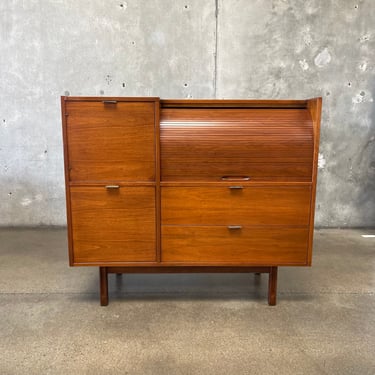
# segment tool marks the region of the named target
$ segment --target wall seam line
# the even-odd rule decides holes
[[[219,0],[215,0],[215,41],[214,60],[214,75],[213,79],[214,97],[216,100],[217,96],[217,67],[218,47],[218,27],[219,7],[219,3],[218,5]]]

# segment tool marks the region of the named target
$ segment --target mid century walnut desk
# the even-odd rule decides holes
[[[252,272],[269,274],[269,305],[276,305],[277,270],[279,266],[311,266],[321,107],[321,98],[306,100],[162,100],[158,98],[100,97],[61,97],[62,111],[70,266],[96,266],[100,268],[100,299],[102,305],[108,305],[108,273],[189,272]]]

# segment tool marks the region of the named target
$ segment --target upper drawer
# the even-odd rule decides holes
[[[78,101],[71,102],[67,101],[66,105],[67,121],[67,139],[65,140],[68,144],[68,164],[70,180],[111,181],[152,181],[155,177],[155,106],[153,102],[118,102],[114,104],[106,104],[101,101],[82,102]]]
[[[313,122],[307,109],[240,109],[164,108],[161,112],[161,176],[164,181],[202,180],[219,181],[225,176],[240,177],[248,177],[253,180],[311,181],[312,173],[313,149]]]
[[[162,207],[162,224],[167,225],[267,225],[286,225],[305,226],[309,224],[311,192],[310,186],[261,186],[257,187],[229,185],[225,187],[162,187],[161,203]]]

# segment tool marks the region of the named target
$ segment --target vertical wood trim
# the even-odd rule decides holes
[[[156,221],[155,219],[156,227],[156,261],[159,262],[161,261],[161,191],[160,184],[161,168],[160,145],[160,100],[156,100],[155,103],[155,165],[156,170],[155,173],[155,197],[156,201],[155,207]]]
[[[319,144],[320,136],[321,110],[322,110],[322,97],[312,99],[308,100],[307,107],[311,115],[313,121],[314,141],[313,170],[312,168],[312,192],[311,205],[310,220],[309,237],[307,259],[307,265],[311,266],[312,260],[312,250],[313,244],[314,226],[315,208],[316,194],[316,190],[318,167]]]
[[[66,108],[66,101],[67,97],[61,96],[61,105],[62,127],[63,142],[64,152],[64,164],[65,184],[66,206],[67,227],[68,231],[68,237],[69,259],[69,263],[72,267],[74,263],[74,258],[72,228],[71,208],[70,191],[70,187],[69,183],[70,179],[69,172],[68,144],[67,127],[67,120],[68,114]]]

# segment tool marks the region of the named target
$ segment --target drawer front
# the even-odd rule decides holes
[[[234,184],[221,187],[162,187],[162,224],[203,225],[228,225],[232,224],[251,225],[292,225],[305,226],[309,224],[311,186],[268,186],[254,187]]]
[[[243,227],[239,229],[229,229],[224,226],[162,226],[162,262],[208,263],[247,263],[257,265],[305,265],[307,261],[308,228],[255,228]]]
[[[247,177],[253,180],[260,180],[311,181],[312,175],[313,143],[313,127],[310,113],[305,109],[180,109],[166,108],[161,110],[161,176],[163,181],[220,181],[224,176]]]
[[[106,104],[99,102],[67,102],[67,131],[69,176],[71,181],[107,181],[152,181],[155,177],[155,111],[153,102],[119,102],[115,104]]]
[[[155,187],[121,187],[117,189],[107,189],[103,187],[71,187],[70,191],[71,197],[71,210],[74,263],[107,262],[156,261],[155,209]]]

